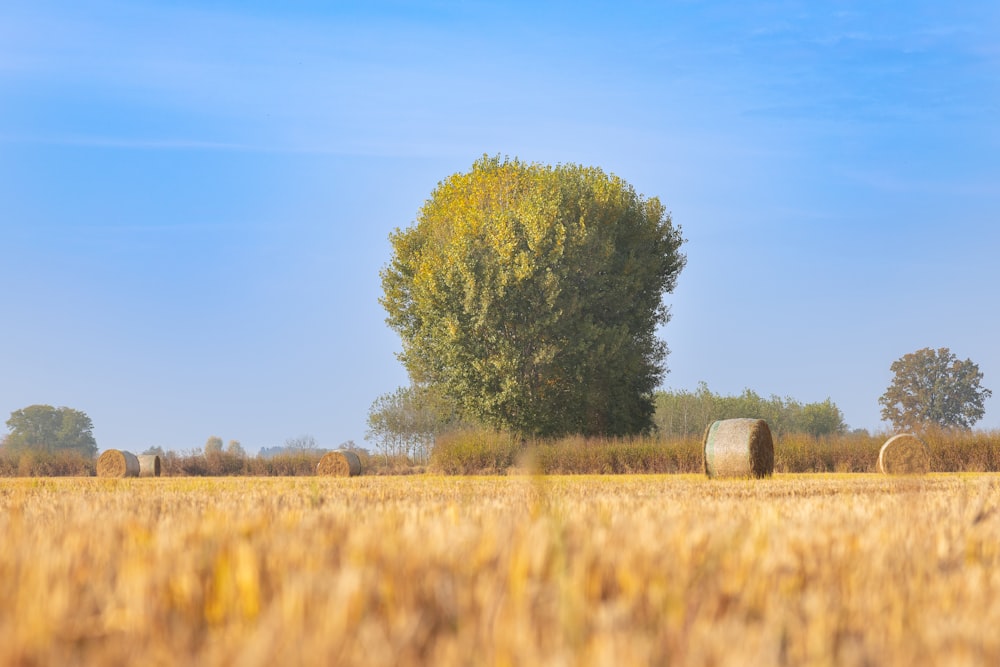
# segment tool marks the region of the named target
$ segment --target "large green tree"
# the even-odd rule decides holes
[[[93,425],[91,419],[83,412],[66,407],[57,408],[47,405],[34,405],[12,412],[6,423],[10,431],[3,444],[9,452],[44,451],[48,452],[75,451],[92,458],[97,452],[97,446],[93,433]]]
[[[910,429],[933,425],[943,427],[969,429],[985,415],[984,402],[993,392],[980,386],[983,374],[969,358],[961,362],[948,348],[933,349],[925,348],[903,356],[891,364],[890,369],[894,375],[892,382],[880,399],[882,418],[891,422],[896,429]]]
[[[550,166],[485,156],[467,173],[456,173],[439,184],[420,211],[414,225],[391,234],[393,257],[381,274],[388,323],[401,335],[403,349],[400,357],[415,383],[432,385],[458,403],[463,413],[489,425],[532,436],[570,433],[619,435],[646,431],[652,426],[653,394],[665,371],[666,344],[656,336],[656,328],[669,319],[662,295],[671,292],[684,263],[681,232],[657,197],[641,197],[626,181],[597,169],[569,164]]]

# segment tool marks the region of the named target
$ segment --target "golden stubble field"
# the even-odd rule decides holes
[[[449,477],[78,479],[0,480],[0,665],[651,665],[1000,665],[1000,477],[992,475],[934,475],[923,478],[781,475],[765,481],[711,481],[697,476]]]

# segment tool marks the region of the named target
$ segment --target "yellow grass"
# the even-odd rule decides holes
[[[427,476],[290,479],[21,479],[0,481],[0,664],[199,665],[947,665],[1000,663],[1000,477],[993,475],[933,475],[915,479],[870,475],[779,476],[763,481],[713,481],[694,476],[448,478]]]

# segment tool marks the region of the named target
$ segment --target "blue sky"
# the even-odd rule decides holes
[[[90,414],[100,448],[193,450],[212,435],[240,440],[250,452],[308,434],[324,446],[363,441],[370,402],[408,381],[394,354],[400,346],[379,305],[379,270],[389,259],[388,233],[411,222],[436,183],[490,153],[550,164],[572,162],[601,167],[665,202],[687,239],[688,264],[668,301],[674,317],[661,331],[671,350],[665,387],[692,390],[703,380],[715,392],[790,396],[807,403],[832,398],[852,427],[881,429],[877,400],[891,380],[891,361],[923,347],[944,347],[979,364],[986,386],[1000,394],[996,260],[1000,244],[1000,6],[992,2],[357,2],[8,2],[0,6],[0,358],[0,416],[37,402],[74,407]],[[1000,428],[1000,398],[992,398],[980,427]]]

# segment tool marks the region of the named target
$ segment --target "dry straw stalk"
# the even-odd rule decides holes
[[[887,474],[927,474],[930,470],[930,454],[926,444],[912,434],[905,433],[895,435],[887,440],[880,449],[877,466],[880,473]]]
[[[130,452],[113,449],[109,449],[102,453],[98,459],[96,468],[97,476],[102,477],[114,478],[135,477],[139,476],[140,472],[140,465],[136,456]]]
[[[360,474],[361,470],[361,464],[360,459],[356,453],[352,451],[343,450],[327,452],[320,460],[317,466],[317,474],[329,476],[356,476]]]
[[[705,472],[709,478],[724,477],[751,477],[760,478],[772,475],[774,468],[774,450],[771,432],[766,421],[760,419],[742,418],[715,421],[706,430],[704,438],[704,454]]]

